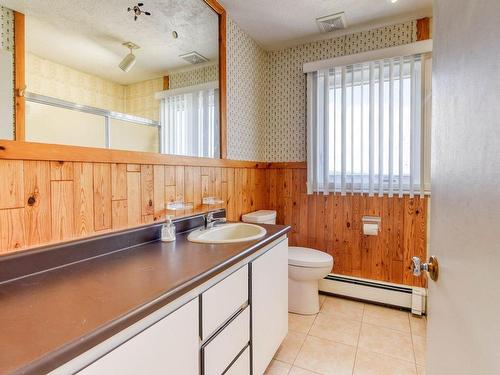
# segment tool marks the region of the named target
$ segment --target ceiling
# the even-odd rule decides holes
[[[93,74],[121,84],[128,84],[162,76],[171,71],[193,66],[178,56],[195,50],[213,62],[218,61],[218,15],[202,0],[144,0],[143,10],[151,11],[151,16],[142,15],[134,22],[132,12],[127,12],[127,7],[137,4],[136,0],[81,0],[77,1],[57,0],[0,0],[0,4],[26,14],[26,50],[42,57],[87,73]],[[134,52],[137,58],[136,64],[130,72],[126,73],[118,69],[118,64],[129,51],[121,44],[127,41],[133,42],[142,47]],[[178,39],[174,39],[171,33],[175,30],[179,35]]]
[[[432,0],[398,0],[395,4],[388,0],[250,0],[220,0],[231,18],[247,33],[263,47],[267,49],[277,49],[308,41],[327,38],[332,35],[320,34],[315,21],[316,18],[344,11],[348,29],[362,28],[371,25],[382,24],[397,19],[407,19],[432,15]]]

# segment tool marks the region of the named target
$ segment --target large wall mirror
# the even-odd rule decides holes
[[[141,2],[114,0],[98,2],[90,1],[42,0],[0,0],[2,7],[2,39],[12,38],[8,47],[1,49],[1,75],[14,78],[10,80],[2,79],[0,110],[1,114],[0,138],[44,143],[215,158],[221,157],[221,134],[224,121],[221,111],[225,94],[221,92],[221,60],[225,57],[220,45],[221,13],[211,1],[195,0],[145,0]],[[12,17],[10,29],[7,24]]]

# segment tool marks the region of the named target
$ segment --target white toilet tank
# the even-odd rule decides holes
[[[259,210],[242,215],[242,221],[247,223],[262,224],[276,224],[276,211],[272,210]]]

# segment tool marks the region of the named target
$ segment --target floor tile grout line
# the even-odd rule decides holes
[[[361,322],[359,327],[358,338],[356,344],[356,350],[354,360],[353,362],[352,373],[354,375],[355,368],[358,352],[359,348],[359,344],[361,333],[362,328],[363,324],[363,320],[365,312],[365,305],[363,302],[363,310]]]
[[[309,333],[316,320],[318,315],[321,310],[321,306],[319,311],[315,315],[313,322],[308,329],[307,333],[306,333],[303,341],[298,351],[297,350],[297,354],[295,357],[288,373],[289,375],[293,367],[298,367],[300,366],[295,366],[295,362],[297,359],[309,335]],[[302,368],[301,366],[300,368]]]
[[[408,314],[408,318],[410,327],[410,332],[412,347],[413,356],[415,364],[415,368],[417,364],[416,354],[415,351],[415,347],[413,337],[413,330],[411,326],[410,320],[410,316]]]
[[[414,336],[416,336],[420,339],[425,339],[425,335],[417,334],[417,330],[420,334],[425,331],[427,327],[418,325],[412,326],[411,314],[409,312],[404,315],[406,323],[409,329],[405,330],[396,329],[387,325],[378,325],[380,324],[364,321],[371,312],[366,307],[370,304],[361,303],[362,307],[360,321],[352,319],[352,314],[348,316],[340,314],[334,309],[332,316],[359,322],[359,330],[357,336],[357,340],[355,344],[355,353],[352,365],[352,370],[351,374],[355,374],[356,364],[360,349],[382,356],[412,365],[417,375],[420,367],[426,367],[417,363]],[[394,356],[392,353],[383,353],[365,348],[360,346],[360,340],[362,331],[364,326],[371,326],[375,328],[382,329],[408,337],[410,334],[411,352],[412,354],[411,359]],[[314,316],[310,324],[306,325],[306,329],[301,331],[290,329],[290,331],[304,335],[303,339],[295,355],[290,363],[275,359],[278,361],[286,364],[291,367],[285,372],[289,375],[293,372],[294,367],[308,371],[320,375],[322,374],[295,364],[298,358],[305,346],[306,341],[310,338],[315,338],[327,341],[332,343],[353,346],[339,341],[317,336],[311,334],[312,328],[317,324],[320,312],[325,316],[332,315],[324,312],[323,309],[328,299],[326,297],[320,305],[319,311]],[[403,320],[398,318],[398,324],[402,324]],[[394,318],[389,314],[389,321]]]
[[[421,366],[414,361],[402,359],[402,358],[394,356],[390,354],[382,353],[371,350],[363,347],[359,347],[359,349],[361,349],[364,351],[376,354],[384,357],[388,357],[395,360],[409,364],[414,364],[418,366]]]
[[[412,335],[411,333],[411,329],[410,327],[410,332],[406,331],[403,331],[385,326],[380,325],[366,322],[362,322],[362,324],[364,324],[375,327],[390,330],[399,333],[408,335]],[[418,336],[417,334],[416,336]]]
[[[323,374],[316,372],[318,371],[315,371],[301,367],[301,366],[292,365],[292,368],[290,369],[293,369],[293,367],[298,368],[303,370],[308,371],[314,374],[321,375]]]

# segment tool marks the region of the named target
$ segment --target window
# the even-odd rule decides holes
[[[419,54],[354,64],[309,72],[307,78],[308,102],[308,191],[339,192],[358,192],[372,194],[423,194],[429,190],[429,173],[428,112],[430,55]]]
[[[218,103],[219,97],[218,82],[212,82],[207,84],[165,91],[161,104],[161,121],[163,132],[163,153],[171,154],[214,158],[219,156],[219,112]]]

